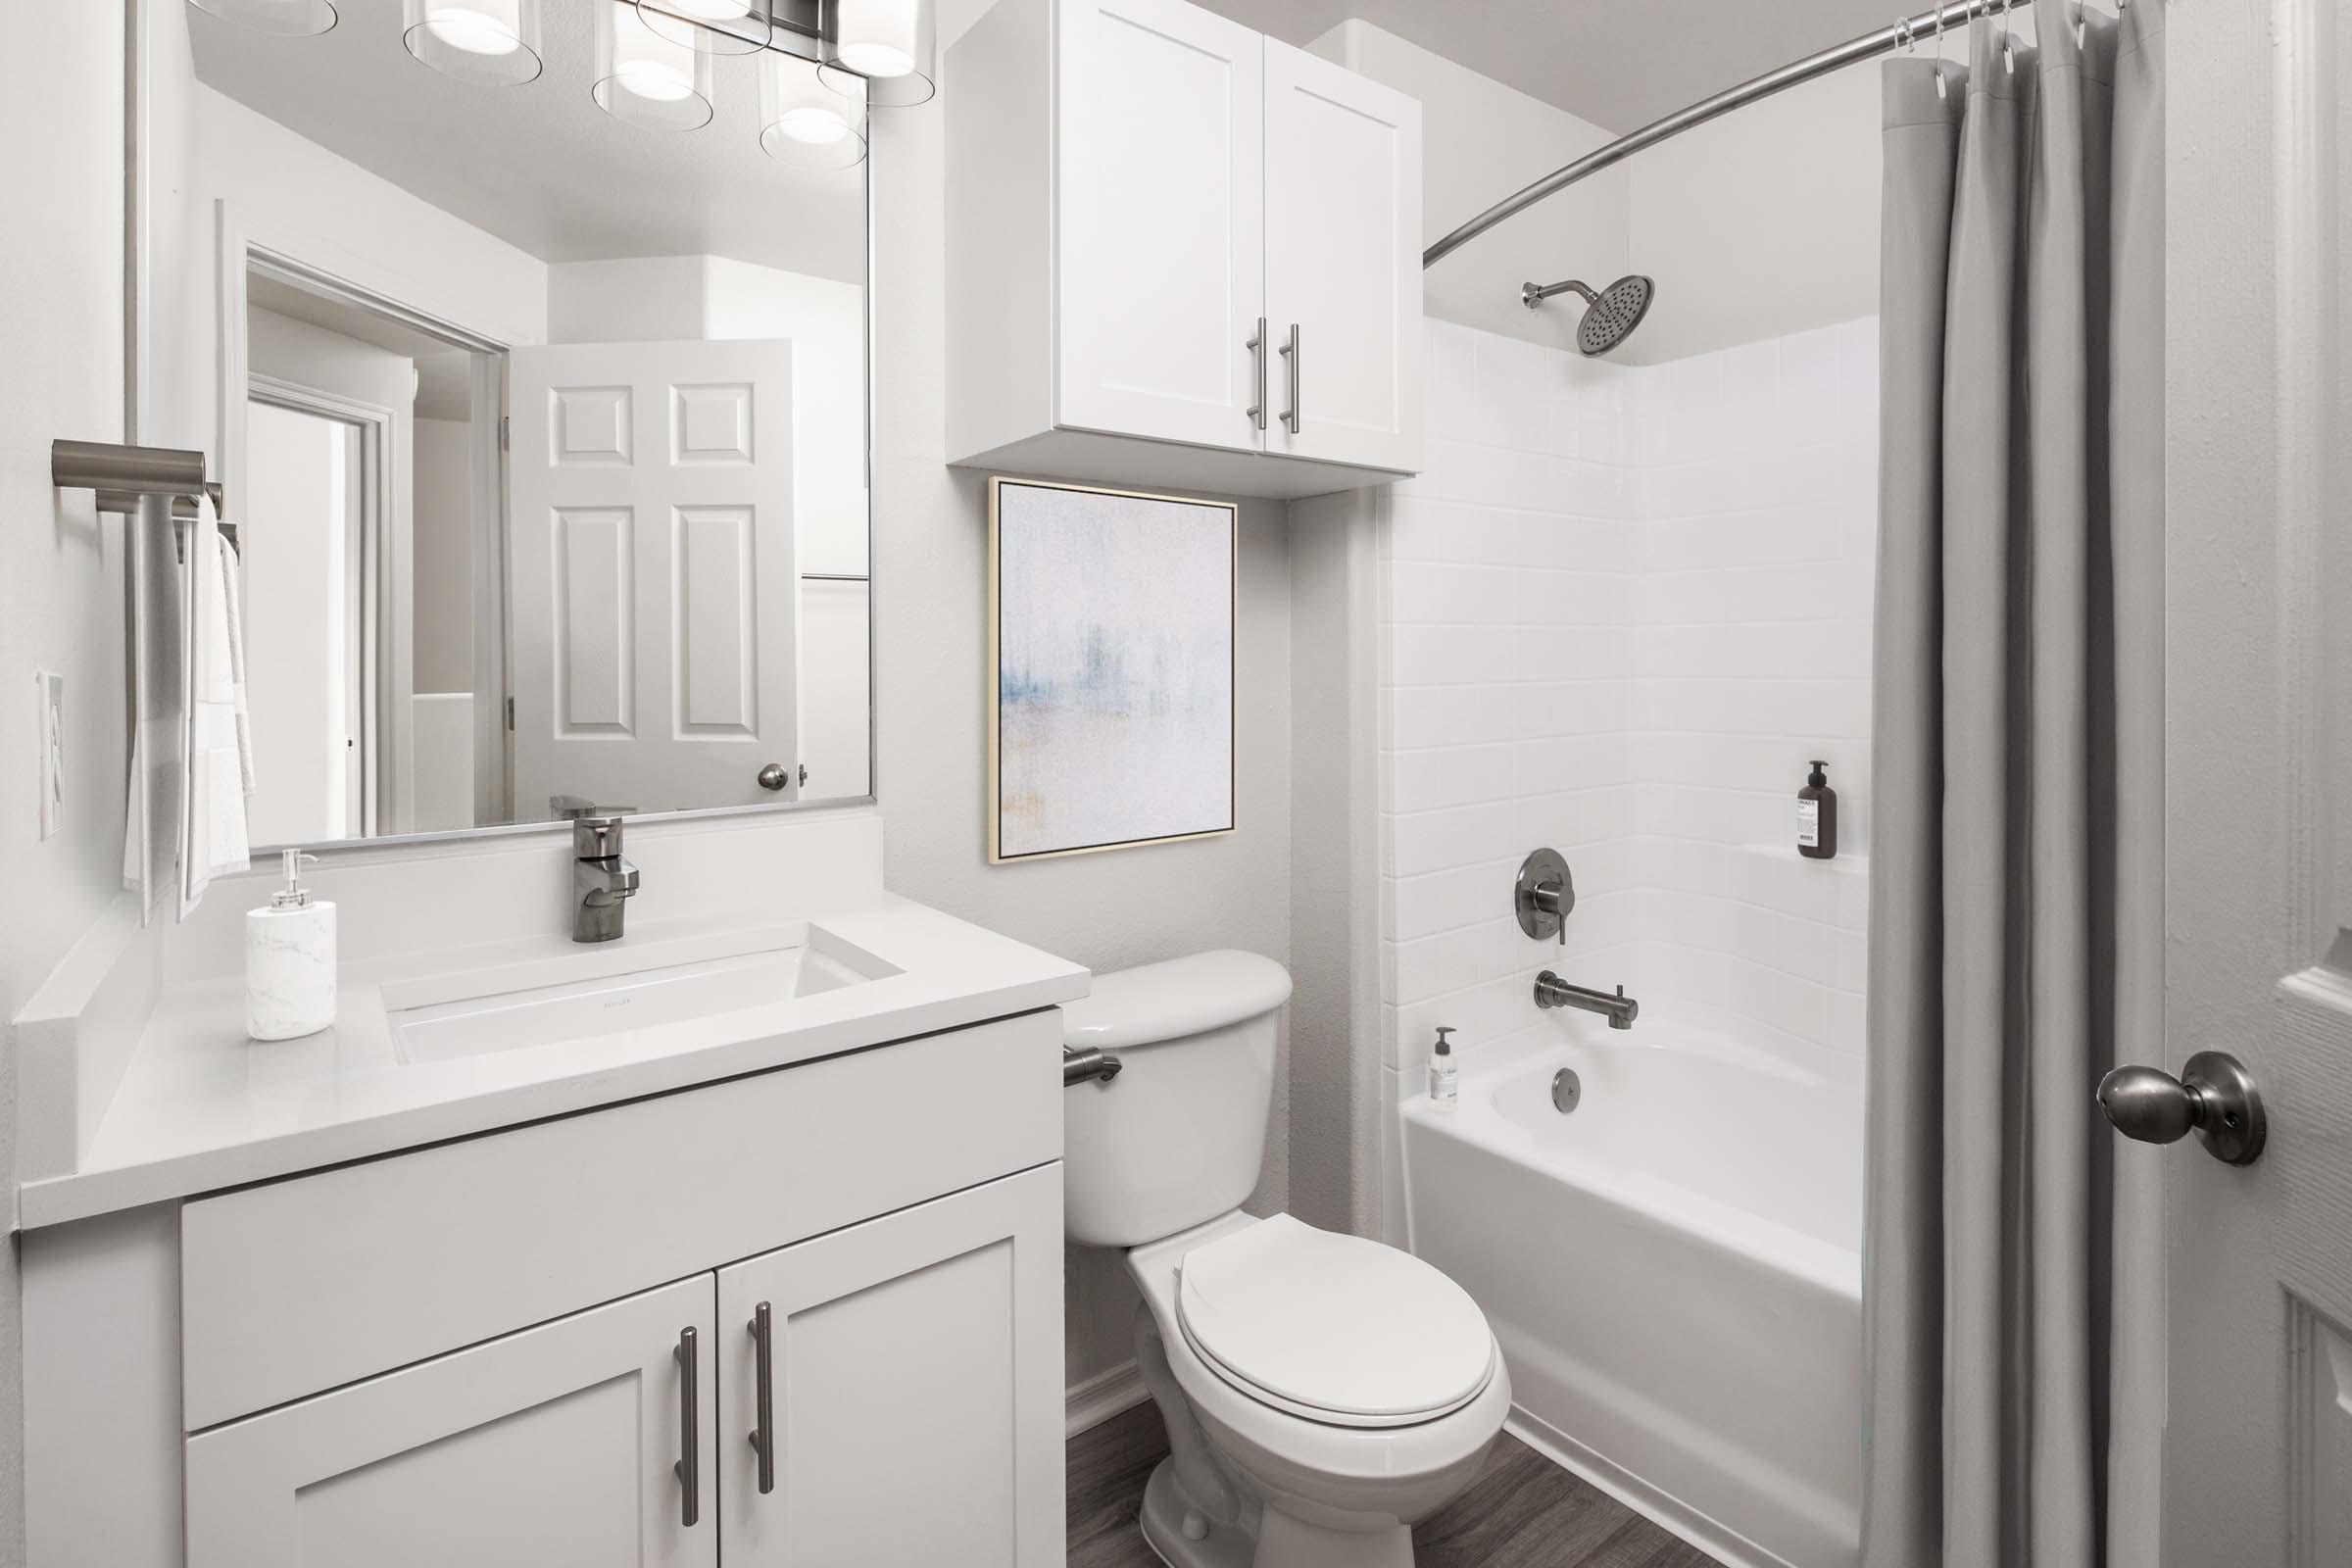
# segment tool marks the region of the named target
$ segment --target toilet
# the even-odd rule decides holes
[[[1292,989],[1286,969],[1258,955],[1224,950],[1096,976],[1091,997],[1064,1006],[1066,1045],[1116,1056],[1116,1076],[1075,1084],[1065,1097],[1065,1230],[1073,1243],[1122,1250],[1144,1300],[1137,1318],[1138,1365],[1166,1424],[1171,1453],[1151,1476],[1141,1515],[1145,1539],[1171,1568],[1411,1568],[1410,1526],[1455,1496],[1476,1477],[1510,1406],[1510,1383],[1491,1328],[1470,1297],[1435,1267],[1396,1248],[1312,1227],[1283,1213],[1260,1219],[1240,1211],[1259,1174],[1276,1062],[1277,1017]]]

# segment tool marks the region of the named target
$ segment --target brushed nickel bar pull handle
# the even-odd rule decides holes
[[[763,1300],[757,1304],[748,1328],[754,1340],[756,1354],[756,1428],[750,1435],[750,1440],[758,1454],[758,1492],[763,1495],[773,1493],[775,1456],[772,1380],[772,1311],[770,1302]]]
[[[680,1330],[678,1345],[672,1353],[681,1373],[679,1404],[683,1455],[672,1467],[681,1487],[681,1527],[692,1528],[699,1521],[699,1335],[696,1327],[688,1326]]]
[[[1254,401],[1246,412],[1257,430],[1263,431],[1267,425],[1268,362],[1267,353],[1267,318],[1262,315],[1257,318],[1255,334],[1245,344],[1253,357]]]
[[[1280,350],[1288,363],[1290,405],[1281,417],[1285,427],[1294,436],[1299,433],[1301,422],[1301,372],[1300,328],[1295,321],[1289,328],[1288,341]]]

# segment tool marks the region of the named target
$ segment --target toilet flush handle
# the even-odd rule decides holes
[[[1093,1047],[1073,1049],[1065,1046],[1063,1054],[1064,1088],[1088,1081],[1098,1081],[1106,1085],[1116,1078],[1124,1064],[1118,1057]]]

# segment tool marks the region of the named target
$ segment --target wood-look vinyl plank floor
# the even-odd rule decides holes
[[[1499,1438],[1481,1476],[1467,1491],[1414,1531],[1418,1568],[1720,1568],[1711,1558],[1505,1434]],[[1071,1440],[1067,1451],[1068,1568],[1159,1568],[1158,1559],[1142,1539],[1137,1518],[1149,1474],[1167,1450],[1157,1407],[1146,1402]]]

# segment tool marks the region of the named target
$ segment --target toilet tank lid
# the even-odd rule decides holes
[[[1236,950],[1219,950],[1125,969],[1096,973],[1089,997],[1063,1004],[1065,1040],[1070,1046],[1108,1049],[1132,1048],[1184,1037],[1235,1024],[1280,1007],[1291,994],[1292,980],[1284,966],[1259,955]]]

